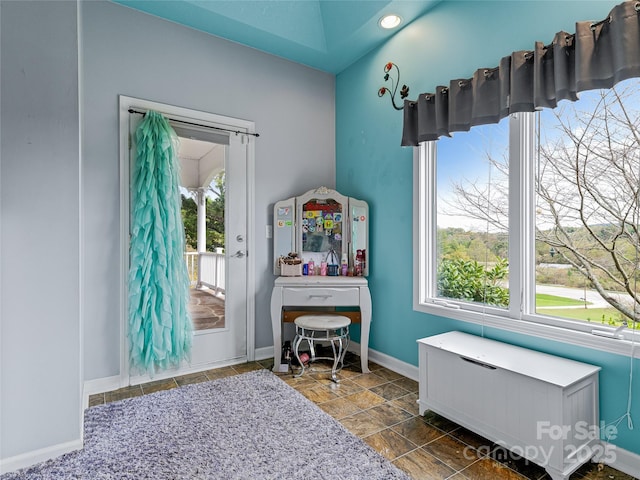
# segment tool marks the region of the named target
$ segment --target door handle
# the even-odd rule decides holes
[[[241,258],[245,257],[247,254],[247,252],[245,251],[239,250],[234,254],[230,255],[230,257],[234,257]]]

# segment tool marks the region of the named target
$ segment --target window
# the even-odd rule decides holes
[[[425,142],[418,148],[416,210],[418,217],[416,237],[420,261],[416,270],[416,309],[440,315],[533,333],[545,331],[549,337],[566,340],[571,331],[592,334],[584,343],[603,342],[603,335],[631,337],[638,328],[640,279],[639,231],[640,217],[640,79],[630,79],[610,89],[583,92],[577,102],[561,102],[557,109],[511,115],[498,124],[477,127],[434,142]],[[556,334],[544,326],[563,327],[564,333]]]
[[[499,125],[482,126],[467,132],[455,134],[455,138],[443,138],[438,143],[438,154],[435,160],[436,223],[435,252],[435,297],[445,302],[456,299],[467,302],[467,308],[474,309],[490,307],[509,308],[508,269],[508,235],[509,225],[508,210],[508,122],[505,118]]]

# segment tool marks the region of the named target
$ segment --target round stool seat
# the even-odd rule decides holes
[[[338,329],[349,326],[351,322],[350,318],[338,315],[319,315],[315,314],[313,315],[304,315],[295,319],[295,324],[300,327],[311,330],[331,330]]]
[[[344,358],[349,341],[349,326],[352,320],[344,315],[320,314],[315,313],[297,317],[294,321],[296,328],[296,335],[293,342],[293,352],[300,365],[301,370],[297,377],[302,376],[305,370],[305,363],[301,361],[299,349],[302,341],[306,341],[309,345],[311,356],[309,362],[322,359],[332,360],[331,376],[333,381],[339,382],[336,373],[341,370],[344,363]],[[315,342],[330,342],[334,357],[317,357],[315,351]]]

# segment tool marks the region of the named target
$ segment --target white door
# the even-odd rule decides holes
[[[230,133],[225,148],[225,327],[194,332],[190,362],[185,362],[177,368],[162,372],[156,372],[155,378],[163,378],[231,363],[237,363],[253,358],[253,340],[248,337],[253,328],[250,288],[248,281],[249,261],[247,241],[250,212],[247,199],[251,180],[250,175],[253,150],[249,143],[253,138],[246,135]],[[135,131],[143,115],[128,113],[129,108],[140,111],[155,110],[163,113],[166,117],[209,126],[216,126],[230,130],[251,131],[252,123],[245,121],[121,96],[120,101],[121,135],[121,149],[131,146],[126,153],[121,155],[121,169],[127,173],[121,175],[121,200],[123,204],[121,209],[123,238],[123,287],[122,329],[121,384],[137,384],[148,380],[148,375],[138,376],[129,376],[128,312],[126,302],[128,296],[126,276],[128,271],[129,245],[130,177],[136,156]],[[224,131],[215,131],[226,136]]]

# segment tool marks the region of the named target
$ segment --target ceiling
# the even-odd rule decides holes
[[[178,153],[177,155],[180,163],[180,185],[189,190],[196,190],[202,188],[206,189],[212,182],[216,174],[224,169],[225,157],[225,146],[220,144],[212,143],[186,137],[180,137]]]
[[[409,23],[429,10],[442,0],[112,0],[117,3],[214,35],[324,71],[337,74],[379,45]],[[378,25],[379,18],[388,13],[395,13],[404,20],[397,29],[385,30]]]

